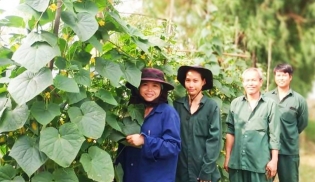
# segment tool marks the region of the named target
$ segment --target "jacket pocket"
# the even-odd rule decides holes
[[[290,124],[292,124],[296,122],[297,114],[297,110],[295,108],[291,107],[290,108],[284,109],[281,115],[281,120],[282,118],[283,122]]]
[[[194,132],[195,136],[206,137],[207,137],[209,133],[209,129],[208,122],[206,119],[198,119],[194,125]]]

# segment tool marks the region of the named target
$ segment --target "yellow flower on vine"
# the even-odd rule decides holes
[[[66,76],[67,75],[67,71],[65,70],[61,70],[60,73],[61,75]]]
[[[49,8],[52,12],[56,11],[57,7],[58,8],[56,4],[54,3],[50,5]]]
[[[49,101],[51,97],[50,92],[46,92],[44,96],[44,99],[48,101],[48,99]]]
[[[69,35],[67,34],[63,34],[62,37],[66,40],[70,39],[69,38]]]
[[[82,2],[82,0],[77,0],[77,2]]]
[[[24,127],[20,127],[22,128],[18,129],[20,134],[23,135],[21,134],[25,134],[26,130]]]
[[[90,64],[93,65],[95,64],[95,58],[93,56],[90,60]]]
[[[146,58],[145,54],[143,54],[139,57],[141,57],[141,59],[145,59]]]
[[[95,72],[90,72],[90,78],[93,78],[95,74],[93,73]]]
[[[63,125],[64,123],[64,119],[61,117],[59,120],[60,124]]]
[[[105,21],[103,20],[99,20],[98,23],[100,26],[104,26],[105,25]]]
[[[17,50],[20,46],[19,44],[14,44],[14,48]]]
[[[31,128],[36,131],[38,128],[38,124],[37,126],[36,122],[32,122],[31,124]]]

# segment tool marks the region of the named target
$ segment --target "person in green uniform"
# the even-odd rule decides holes
[[[181,145],[181,149],[177,166],[176,178],[176,182],[215,182],[219,181],[221,176],[218,170],[216,162],[219,156],[221,148],[221,132],[220,109],[215,101],[203,95],[202,91],[210,89],[213,87],[213,81],[212,72],[209,70],[199,66],[182,66],[178,69],[177,80],[186,88],[187,96],[174,101],[173,105],[179,114],[181,123],[180,127]]]
[[[298,93],[292,90],[290,86],[290,83],[292,79],[293,69],[291,65],[287,64],[278,64],[274,69],[275,82],[278,87],[264,95],[271,98],[276,101],[279,105],[281,116],[281,129],[280,138],[281,148],[279,152],[278,161],[278,177],[280,182],[299,182],[299,135],[306,127],[308,123],[308,109],[306,100]]]
[[[279,110],[276,102],[269,98],[262,96],[260,89],[263,83],[261,70],[254,68],[249,68],[242,73],[242,82],[246,95],[238,97],[232,101],[230,107],[226,122],[227,126],[226,143],[226,156],[224,164],[224,168],[229,174],[230,182],[270,182],[277,172],[278,152],[280,145],[280,119]]]

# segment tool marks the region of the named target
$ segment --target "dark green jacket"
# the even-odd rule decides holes
[[[227,133],[234,135],[234,144],[232,149],[228,167],[234,169],[245,170],[260,173],[265,173],[266,164],[271,160],[270,149],[279,150],[280,146],[279,137],[280,139],[280,117],[277,104],[270,98],[261,97],[256,106],[252,111],[245,96],[240,96],[232,101],[226,123],[227,123]]]
[[[209,181],[216,182],[220,179],[220,174],[217,167],[216,162],[219,156],[221,148],[221,133],[220,110],[215,101],[203,95],[198,110],[194,114],[190,114],[188,99],[187,97],[182,98],[174,102],[174,106],[179,114],[181,123],[181,148],[177,167],[176,182],[196,182],[198,178]]]
[[[279,153],[285,155],[295,155],[299,154],[299,134],[304,130],[308,123],[308,109],[306,101],[301,95],[291,89],[290,90],[287,96],[286,96],[280,101],[278,94],[277,89],[269,92],[264,95],[269,97],[276,101],[279,105],[279,107],[281,114],[281,131],[280,138],[281,148]]]

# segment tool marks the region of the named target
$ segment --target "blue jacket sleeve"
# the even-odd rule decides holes
[[[162,122],[163,126],[162,136],[160,137],[149,136],[147,133],[140,133],[145,136],[144,137],[144,144],[142,147],[142,152],[143,156],[147,158],[154,159],[154,160],[177,156],[180,151],[180,122],[179,117],[176,111],[172,108],[169,109],[164,109],[167,110],[163,112]]]

